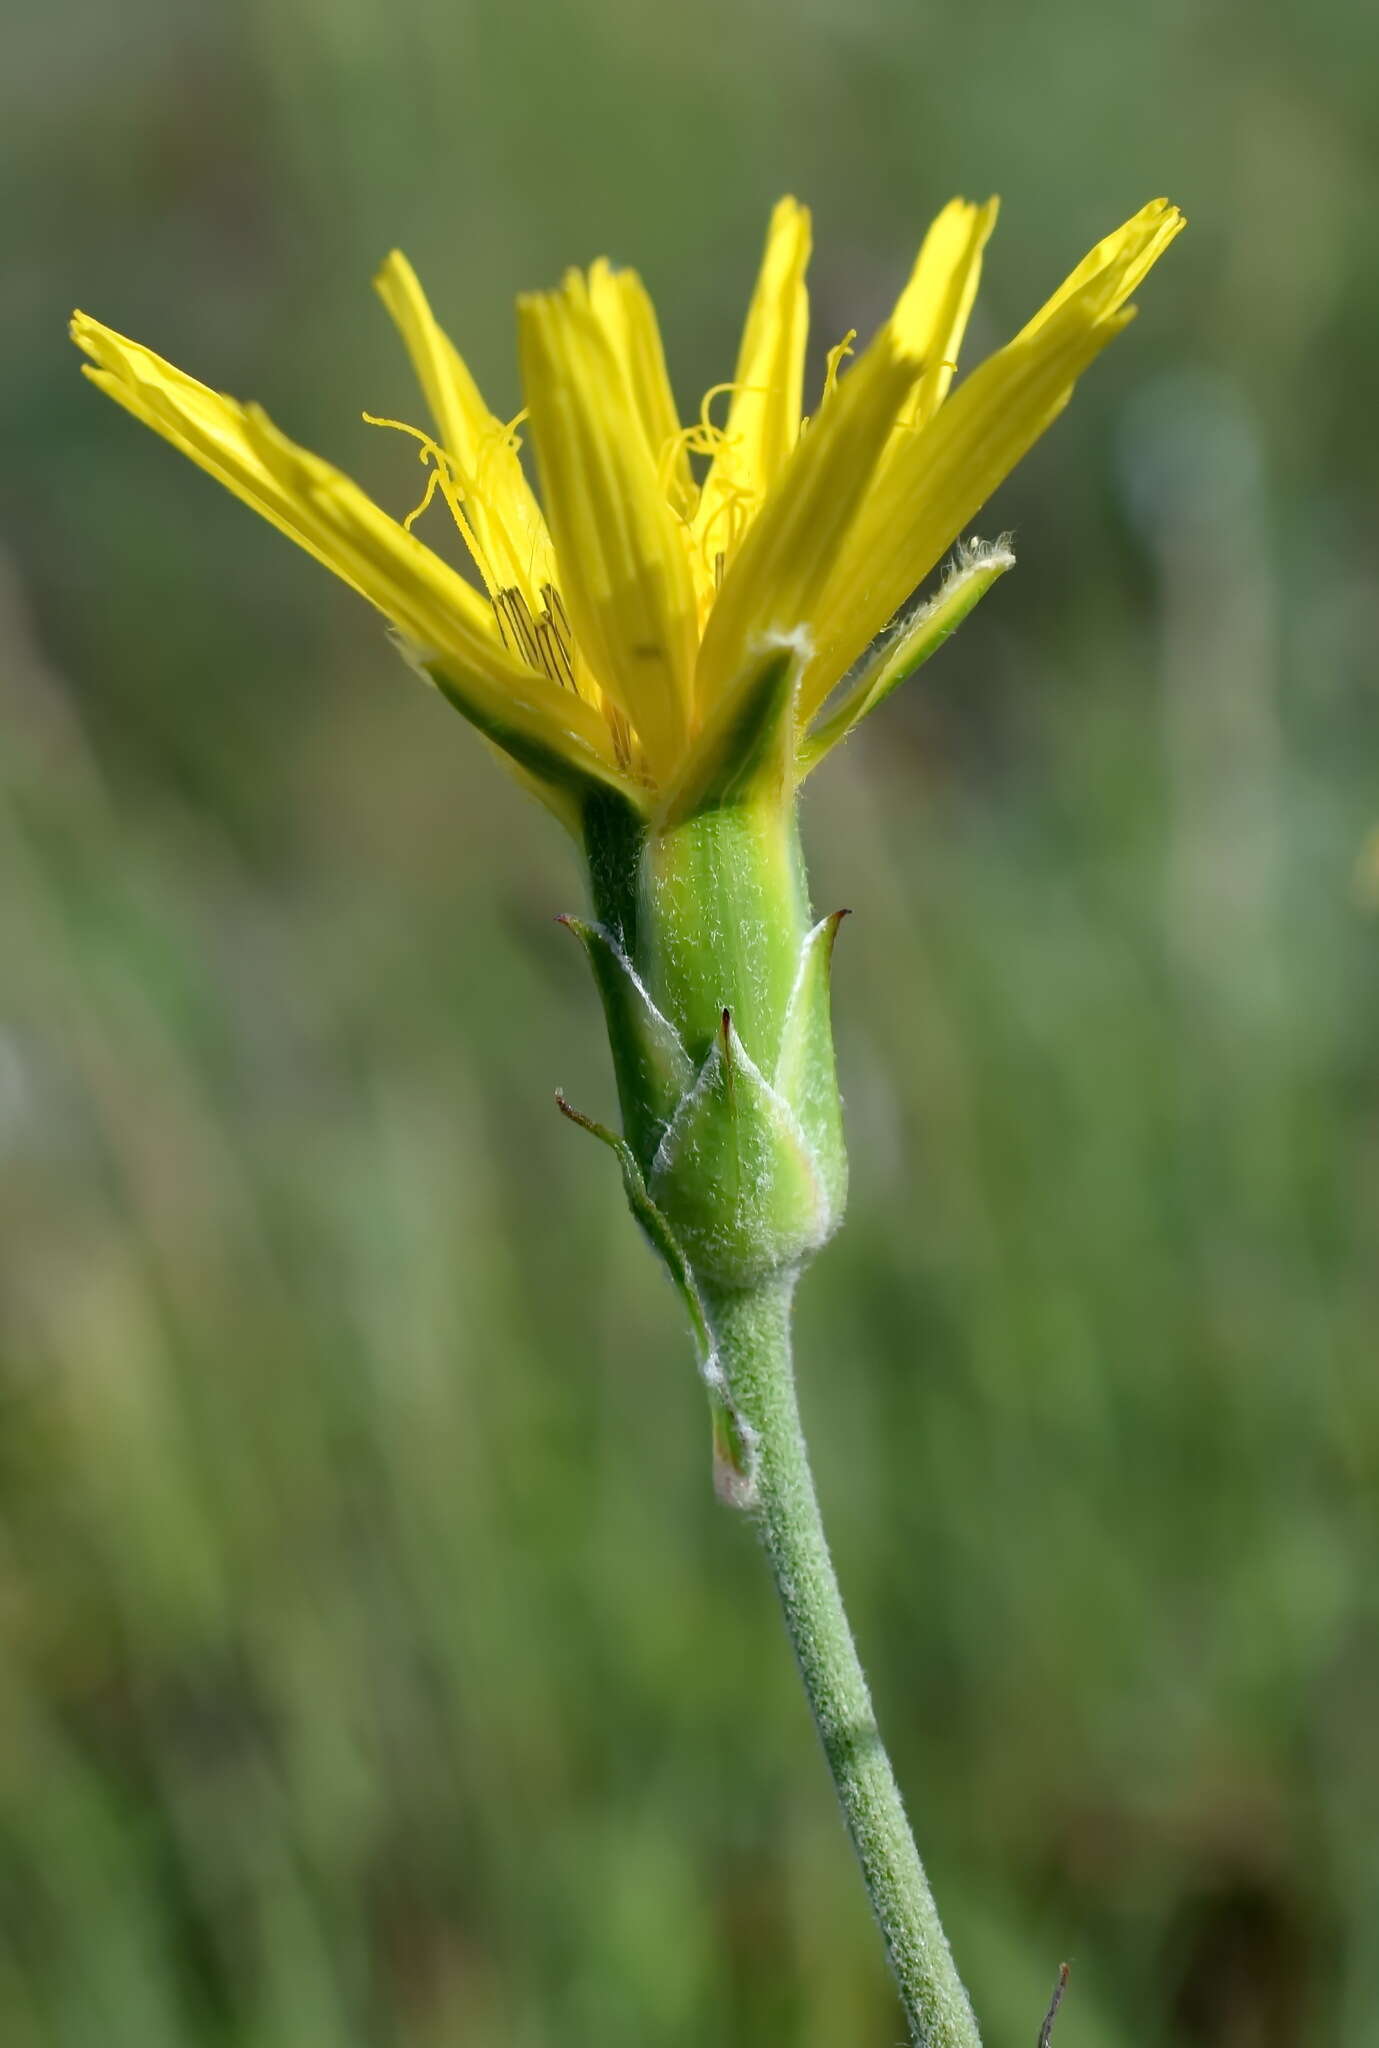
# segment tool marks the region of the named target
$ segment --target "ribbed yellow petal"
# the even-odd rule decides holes
[[[800,440],[729,569],[706,628],[696,679],[696,703],[707,708],[725,695],[747,670],[755,644],[765,635],[790,636],[803,627],[812,634],[820,596],[875,476],[899,416],[923,365],[902,346],[889,324],[830,394]]]
[[[467,678],[471,694],[485,705],[490,730],[503,722],[560,751],[613,763],[608,727],[593,709],[504,653],[488,604],[447,564],[418,541],[342,473],[282,435],[260,408],[242,405],[186,376],[157,355],[78,312],[72,323],[73,339],[94,360],[85,373],[128,411],[151,427],[375,605],[425,657],[436,657]]]
[[[477,544],[475,561],[492,595],[516,588],[535,614],[542,608],[542,588],[553,580],[554,556],[543,515],[524,473],[509,429],[491,413],[466,365],[436,319],[412,267],[400,251],[392,251],[376,276],[375,286],[406,345],[445,450],[453,460],[467,520]]]
[[[915,429],[928,419],[947,395],[956,367],[958,353],[979,284],[982,253],[997,220],[998,202],[994,197],[981,206],[954,198],[936,218],[925,237],[909,281],[892,315],[896,331],[904,343],[924,359],[925,369],[904,411],[904,424]]]
[[[1080,373],[1132,316],[1124,303],[1184,223],[1177,210],[1158,200],[1104,240],[1019,336],[975,371],[889,462],[848,538],[819,609],[815,655],[803,687],[802,710],[808,716],[965,528],[969,521],[1066,405]]]
[[[693,510],[697,494],[666,365],[655,309],[640,277],[631,270],[615,270],[604,258],[591,265],[589,280],[590,303],[619,360],[657,472],[674,509],[684,518]]]
[[[742,339],[724,433],[703,484],[693,533],[708,560],[720,555],[729,563],[749,522],[784,467],[800,434],[804,362],[808,330],[808,302],[804,279],[811,248],[810,214],[794,200],[786,197],[774,209]]]
[[[1026,341],[1041,331],[1076,298],[1081,309],[1080,317],[1104,317],[1126,302],[1173,239],[1187,223],[1177,207],[1164,198],[1156,198],[1096,245],[1020,332],[1015,341]]]
[[[593,312],[584,278],[573,273],[559,293],[524,296],[519,302],[519,335],[524,389],[530,412],[544,499],[556,550],[560,585],[584,658],[636,729],[654,778],[670,773],[688,730],[697,624],[695,599],[682,531],[661,489],[640,417],[607,335]]]

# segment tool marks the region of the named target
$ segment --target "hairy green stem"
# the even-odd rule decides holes
[[[794,1276],[786,1273],[741,1292],[714,1292],[707,1303],[719,1360],[738,1410],[757,1436],[757,1519],[807,1694],[854,1848],[897,1982],[915,2048],[981,2048],[975,2019],[947,1942],[880,1734],[826,1541],[798,1410],[790,1346],[790,1321]]]

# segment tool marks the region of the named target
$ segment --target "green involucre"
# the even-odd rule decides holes
[[[603,806],[586,821],[598,923],[567,920],[589,953],[605,1008],[626,1137],[651,1198],[695,1277],[707,1285],[740,1287],[798,1265],[822,1245],[842,1220],[846,1167],[829,1013],[829,962],[838,919],[811,920],[792,800],[774,792],[716,805],[668,827],[632,833]]]

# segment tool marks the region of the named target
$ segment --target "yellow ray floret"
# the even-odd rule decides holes
[[[804,279],[811,248],[810,213],[788,197],[777,204],[770,223],[760,271],[750,305],[733,380],[727,417],[703,485],[694,528],[702,556],[711,564],[730,561],[751,519],[781,472],[799,436],[802,412],[804,360],[808,328],[808,303]]]
[[[441,447],[450,459],[476,544],[476,563],[491,594],[513,587],[521,591],[529,606],[539,607],[541,589],[554,578],[554,556],[545,520],[523,470],[511,430],[491,413],[462,357],[436,321],[413,268],[400,251],[393,251],[379,270],[374,284],[406,347],[436,425]]]
[[[802,423],[809,214],[789,198],[775,209],[739,352],[721,427],[703,403],[696,426],[680,424],[652,302],[638,276],[603,262],[519,303],[519,350],[542,501],[523,467],[516,428],[491,412],[401,253],[390,255],[375,282],[410,355],[435,424],[434,437],[408,427],[430,472],[423,504],[400,524],[340,472],[284,437],[260,410],[224,397],[83,314],[72,323],[92,380],[360,592],[395,625],[413,660],[576,830],[592,788],[614,789],[647,814],[733,781],[720,756],[777,701],[794,715],[793,772],[799,778],[937,647],[1014,560],[1006,545],[959,552],[957,569],[918,610],[908,602],[992,493],[1065,405],[1080,374],[1131,317],[1130,297],[1184,223],[1174,207],[1156,200],[1096,246],[1016,337],[954,387],[954,376],[997,206],[953,200],[933,222],[889,321],[852,361],[852,335],[831,351],[819,408]],[[469,582],[409,530],[438,496],[451,513],[483,588]]]
[[[909,280],[895,308],[891,322],[900,339],[924,360],[924,369],[901,416],[901,424],[911,430],[924,424],[946,397],[957,367],[957,358],[980,281],[982,254],[996,222],[999,202],[994,197],[981,206],[955,198],[939,214],[926,235]]]
[[[631,270],[616,271],[605,258],[592,264],[589,275],[590,303],[617,356],[662,487],[676,511],[686,517],[694,508],[698,494],[672,391],[654,307],[641,278]]]
[[[539,471],[565,599],[581,648],[602,685],[634,726],[655,779],[669,775],[690,734],[697,609],[682,530],[662,488],[636,400],[580,273],[571,273],[560,292],[523,297],[519,302],[519,341],[523,382],[534,429]]]

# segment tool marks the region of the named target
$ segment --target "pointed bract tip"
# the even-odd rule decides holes
[[[601,1128],[595,1121],[572,1105],[561,1089],[557,1088],[554,1093],[554,1099],[559,1112],[576,1125],[597,1135],[602,1135]]]

